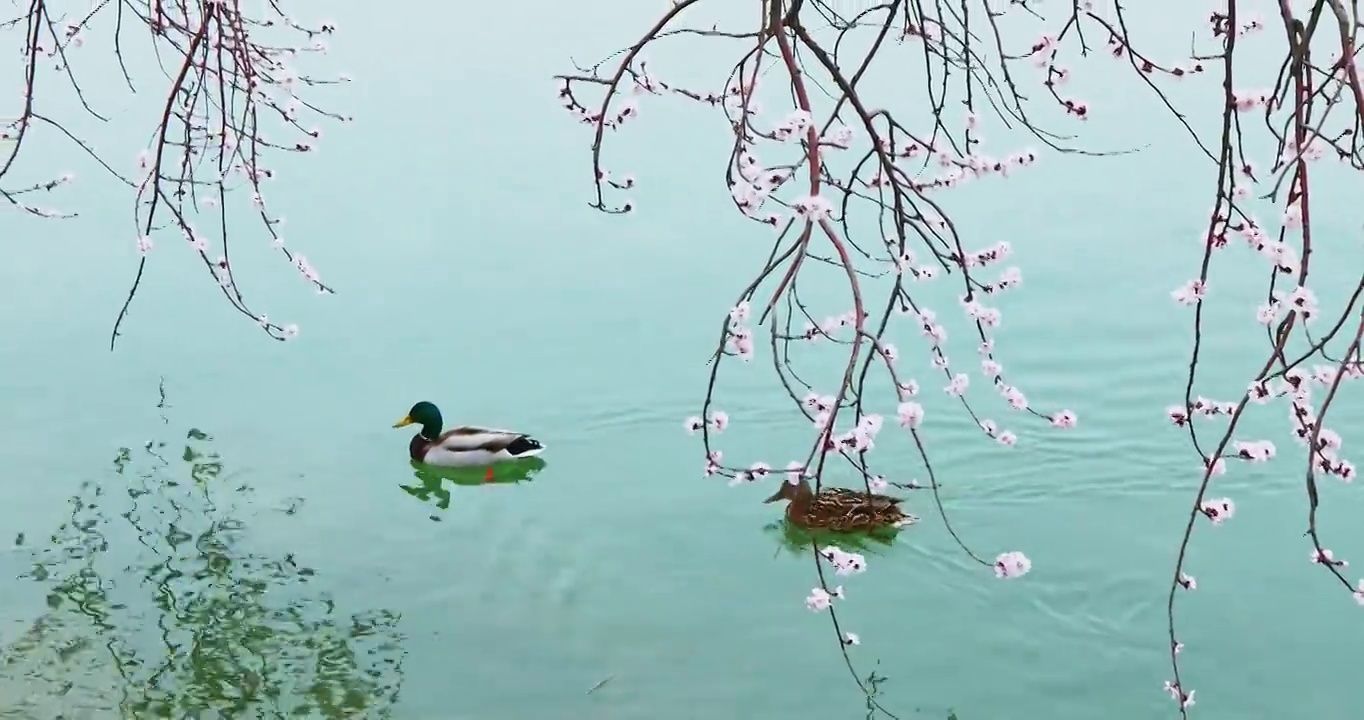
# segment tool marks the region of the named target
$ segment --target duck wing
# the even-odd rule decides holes
[[[531,438],[527,434],[503,429],[484,428],[472,426],[462,426],[446,431],[433,444],[448,451],[457,452],[483,451],[493,453],[505,451],[513,455],[517,455],[541,447],[540,443]]]

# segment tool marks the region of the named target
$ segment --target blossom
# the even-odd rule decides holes
[[[1185,305],[1193,305],[1201,301],[1205,294],[1205,284],[1203,280],[1196,279],[1190,281],[1170,294],[1179,303]]]
[[[153,242],[149,236],[142,236],[138,238],[136,246],[138,253],[145,256],[153,248]]]
[[[1335,560],[1333,553],[1330,549],[1323,548],[1319,551],[1314,548],[1311,552],[1310,559],[1311,563],[1339,567],[1347,567],[1349,562],[1342,560]]]
[[[729,313],[729,317],[732,323],[736,325],[741,325],[747,321],[750,316],[750,303],[746,300],[739,302]]]
[[[826,546],[821,551],[821,555],[835,567],[836,574],[843,576],[861,573],[866,570],[866,564],[865,557],[858,553],[846,552],[836,546]]]
[[[1012,431],[1003,431],[996,436],[996,440],[1003,445],[1012,447],[1017,443],[1017,437]]]
[[[724,411],[714,411],[711,415],[710,422],[711,426],[718,432],[722,432],[729,424],[729,416]]]
[[[793,201],[791,205],[795,216],[800,219],[816,222],[828,218],[832,213],[833,205],[828,199],[821,196],[806,196]]]
[[[1191,591],[1197,589],[1197,583],[1195,578],[1182,571],[1179,574],[1177,583],[1185,589]]]
[[[911,428],[917,428],[921,423],[924,417],[924,409],[919,403],[913,402],[901,402],[897,408],[897,418],[901,427]]]
[[[804,469],[804,465],[798,461],[791,461],[786,468],[786,482],[792,485],[798,485],[801,481]]]
[[[292,339],[297,337],[299,333],[299,327],[295,324],[290,324],[281,328],[283,338],[287,340]]]
[[[1239,441],[1235,443],[1238,455],[1242,459],[1254,462],[1268,461],[1276,455],[1276,449],[1272,441],[1264,441]]]
[[[1216,525],[1234,516],[1235,512],[1235,505],[1230,499],[1224,497],[1203,502],[1200,506],[1200,511]]]
[[[850,632],[845,632],[844,637],[844,644],[855,646],[860,644],[860,637],[858,634]]]
[[[706,478],[715,474],[720,471],[720,465],[723,455],[722,451],[714,450],[707,454],[707,458],[704,475]]]
[[[1051,424],[1055,427],[1065,429],[1074,428],[1077,422],[1077,417],[1071,410],[1063,410],[1050,418]]]
[[[697,416],[687,417],[685,421],[685,428],[690,436],[702,428],[705,424],[701,418]]]
[[[807,608],[816,612],[824,610],[830,607],[832,603],[832,599],[830,594],[822,588],[813,588],[810,594],[805,600]]]
[[[1364,579],[1361,579],[1358,583],[1356,590],[1353,593],[1354,598],[1359,605],[1364,606]]]
[[[1315,294],[1308,288],[1304,286],[1299,286],[1289,293],[1285,299],[1291,310],[1301,316],[1305,322],[1310,322],[1316,316],[1319,304]]]
[[[781,141],[786,141],[798,136],[809,128],[812,122],[810,112],[798,109],[792,112],[773,132],[774,137]]]
[[[944,389],[947,394],[957,397],[961,397],[970,385],[970,377],[964,373],[959,373],[952,377],[948,384]]]
[[[994,570],[997,577],[1002,578],[1009,578],[1020,577],[1028,573],[1032,567],[1031,560],[1020,551],[1011,551],[1000,554],[994,562]]]
[[[1028,407],[1028,402],[1026,396],[1014,386],[1003,385],[999,387],[1001,393],[1011,407],[1016,410],[1026,410]]]

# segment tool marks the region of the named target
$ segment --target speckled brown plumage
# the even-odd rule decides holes
[[[773,502],[784,499],[790,501],[785,511],[788,521],[800,527],[825,529],[837,531],[862,531],[885,527],[896,527],[914,523],[918,519],[900,509],[901,498],[843,488],[824,488],[816,495],[806,480],[796,485],[783,481],[777,492],[765,502]]]

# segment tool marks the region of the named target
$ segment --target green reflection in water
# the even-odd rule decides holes
[[[859,532],[839,532],[826,530],[802,528],[791,523],[783,517],[764,525],[763,530],[778,540],[779,546],[778,552],[785,550],[796,555],[801,555],[811,552],[815,544],[820,547],[835,546],[846,551],[860,552],[866,554],[874,554],[893,543],[901,528],[888,527]]]
[[[32,567],[24,576],[47,587],[47,609],[21,636],[0,648],[0,718],[46,719],[119,716],[131,718],[389,718],[401,686],[403,654],[397,614],[382,609],[345,616],[329,596],[309,585],[315,574],[290,553],[252,550],[241,517],[251,514],[251,488],[235,479],[212,448],[210,435],[191,428],[181,450],[161,441],[118,451],[109,480],[83,483],[71,500],[71,515],[42,546],[31,548]]]
[[[441,510],[448,509],[451,501],[451,486],[462,487],[512,485],[530,481],[548,465],[543,459],[536,457],[500,463],[490,468],[442,468],[411,461],[415,483],[398,485],[404,492],[424,502],[433,502]],[[431,515],[430,520],[441,521],[440,515]]]

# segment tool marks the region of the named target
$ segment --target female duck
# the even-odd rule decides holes
[[[786,520],[800,527],[825,529],[837,531],[864,531],[887,527],[901,527],[915,523],[918,518],[904,512],[899,506],[900,498],[833,487],[825,488],[816,494],[803,477],[797,485],[782,480],[780,489],[764,502],[769,503],[785,499],[789,501],[786,511]]]
[[[443,419],[435,404],[423,401],[415,404],[404,417],[392,426],[396,428],[417,424],[423,429],[410,440],[409,451],[413,460],[435,466],[446,467],[477,467],[538,456],[544,451],[544,445],[526,434],[507,430],[462,426],[442,432]]]

